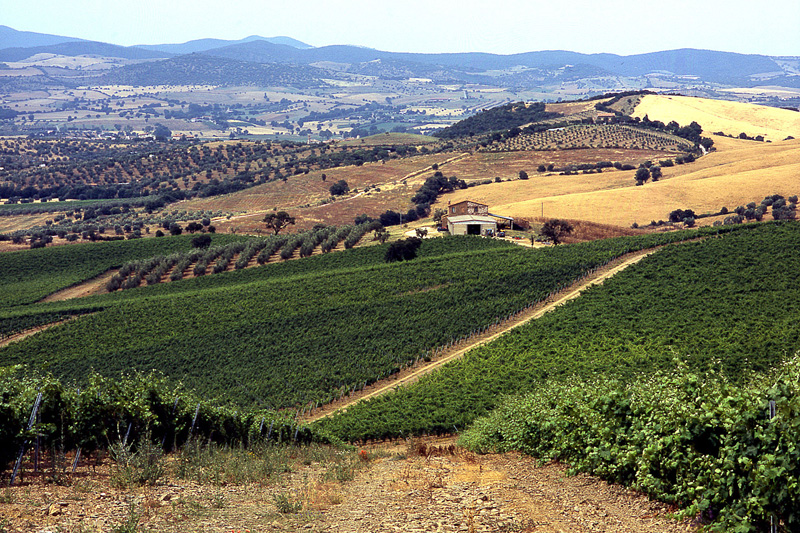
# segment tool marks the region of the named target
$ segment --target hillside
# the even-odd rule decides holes
[[[68,56],[91,55],[129,59],[153,59],[167,57],[171,54],[132,47],[126,47],[91,41],[70,41],[50,45],[24,48],[18,47],[0,49],[0,61],[19,61],[38,54],[52,54]]]
[[[0,50],[7,48],[17,47],[24,48],[52,45],[65,42],[81,41],[82,39],[40,33],[27,31],[20,31],[4,25],[0,25]]]
[[[642,118],[646,115],[652,120],[657,120],[667,123],[673,120],[684,126],[693,121],[698,122],[706,133],[722,132],[728,135],[737,136],[741,133],[745,133],[750,137],[763,136],[765,140],[780,141],[789,136],[800,138],[800,112],[745,103],[680,96],[646,95],[636,107],[632,116]]]
[[[453,203],[467,199],[489,204],[493,212],[509,216],[526,218],[539,217],[577,219],[624,226],[648,224],[651,220],[665,220],[671,210],[691,208],[697,213],[716,212],[722,207],[734,208],[776,193],[786,196],[800,193],[800,139],[771,144],[714,137],[720,148],[690,164],[662,168],[663,180],[640,187],[635,186],[634,171],[618,171],[592,175],[561,176],[550,174],[523,181],[496,183],[475,189],[456,191],[448,195],[446,200]]]
[[[219,58],[198,54],[191,54],[162,61],[137,65],[129,65],[109,73],[95,82],[105,85],[120,84],[138,86],[161,85],[242,85],[312,87],[320,84],[319,78],[323,76],[323,72],[312,67],[276,64],[260,64],[236,60]],[[157,55],[159,53],[146,51],[150,54]]]

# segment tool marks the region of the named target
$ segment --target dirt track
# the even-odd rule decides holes
[[[553,298],[515,316],[484,334],[474,337],[465,343],[460,343],[431,362],[407,369],[367,387],[341,400],[326,404],[305,417],[305,422],[312,422],[344,410],[361,401],[390,392],[400,386],[415,382],[422,376],[463,355],[471,349],[489,343],[505,333],[532,320],[536,319],[564,303],[577,297],[590,286],[600,283],[659,249],[657,248],[632,253],[615,260],[589,277],[582,279],[559,293]]]
[[[106,283],[110,280],[117,271],[115,270],[110,270],[94,278],[81,283],[74,286],[63,289],[49,295],[40,301],[43,302],[48,302],[63,301],[75,298],[80,298],[97,294],[102,294],[106,292],[105,287]]]

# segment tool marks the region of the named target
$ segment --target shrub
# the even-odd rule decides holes
[[[111,471],[110,481],[113,486],[124,488],[140,485],[155,485],[164,475],[166,470],[163,461],[163,449],[152,442],[151,435],[149,431],[143,435],[138,444],[138,448],[135,452],[132,445],[122,441],[112,444],[109,449],[111,456],[115,463]]]
[[[191,239],[191,243],[194,248],[206,248],[210,245],[212,240],[210,236],[206,234],[202,234],[194,237]]]
[[[409,238],[396,241],[390,244],[385,255],[385,261],[390,262],[408,260],[414,259],[421,244],[422,240],[416,237],[409,237]]]

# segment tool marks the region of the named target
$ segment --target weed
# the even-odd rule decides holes
[[[227,506],[227,502],[223,493],[218,493],[211,496],[210,506],[215,509],[221,509]]]
[[[140,516],[133,504],[131,504],[128,514],[120,523],[110,529],[110,533],[137,533],[140,531],[139,524]]]
[[[166,471],[163,462],[163,451],[159,445],[153,443],[149,431],[138,442],[138,449],[134,452],[132,446],[121,441],[111,445],[109,451],[116,464],[111,473],[110,481],[113,486],[124,488],[137,485],[155,485],[158,480],[165,475]]]
[[[295,514],[300,512],[303,507],[303,503],[301,499],[292,496],[284,492],[273,494],[273,501],[278,511],[283,514]]]
[[[0,497],[0,503],[5,504],[13,504],[15,501],[14,495],[9,488],[6,488],[4,492]],[[1,532],[3,530],[1,529],[0,529]]]

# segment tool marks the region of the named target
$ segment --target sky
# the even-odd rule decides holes
[[[681,48],[697,48],[744,53],[800,56],[800,0],[601,0],[543,1],[539,0],[404,0],[391,2],[384,0],[227,0],[0,0],[0,23],[15,29],[75,37],[124,45],[178,43],[201,38],[240,39],[250,35],[292,37],[313,46],[348,44],[398,52],[483,52],[504,54],[556,49],[587,53],[613,53],[625,55]]]

